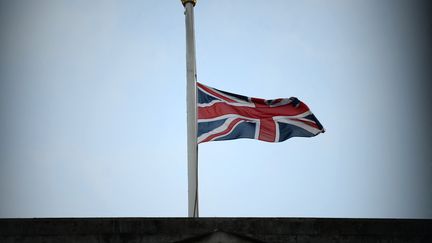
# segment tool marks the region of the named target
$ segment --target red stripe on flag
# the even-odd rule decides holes
[[[225,115],[232,114],[237,114],[241,116],[248,117],[254,119],[262,119],[271,118],[275,116],[293,116],[301,114],[310,110],[303,104],[296,108],[289,104],[288,105],[273,107],[257,107],[257,108],[242,106],[234,106],[223,102],[219,102],[207,107],[198,107],[198,119],[210,119]]]
[[[316,123],[312,121],[307,121],[300,119],[295,118],[291,118],[290,120],[294,120],[300,122],[301,122],[307,125],[315,128],[319,130],[320,130],[320,129]]]
[[[276,125],[273,119],[271,118],[267,118],[269,119],[261,119],[260,121],[259,140],[270,142],[275,142],[276,134]]]

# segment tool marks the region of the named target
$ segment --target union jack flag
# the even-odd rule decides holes
[[[293,137],[312,137],[324,132],[325,130],[318,120],[304,103],[294,97],[288,98],[281,98],[270,100],[248,97],[223,91],[198,83],[197,84],[198,138],[198,143],[213,141],[228,140],[242,138],[256,139],[268,142],[281,142]]]

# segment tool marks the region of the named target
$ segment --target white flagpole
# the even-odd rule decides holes
[[[187,72],[187,132],[188,162],[188,217],[199,217],[198,204],[198,156],[197,133],[196,83],[196,60],[195,45],[194,22],[194,7],[196,3],[196,0],[181,0],[185,8],[186,39],[186,50]]]

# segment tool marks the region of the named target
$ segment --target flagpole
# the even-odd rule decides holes
[[[196,60],[195,45],[194,22],[194,7],[196,3],[196,0],[181,0],[185,10],[186,38],[187,84],[187,134],[188,168],[188,217],[199,217],[198,202],[198,156],[197,133],[197,121],[196,116],[197,112],[196,103]]]

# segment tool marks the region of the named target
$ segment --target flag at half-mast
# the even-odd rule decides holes
[[[248,97],[223,91],[198,83],[197,83],[198,139],[198,143],[213,141],[229,140],[241,138],[257,139],[268,142],[281,142],[293,137],[312,137],[324,132],[325,130],[319,121],[309,109],[308,106],[295,97],[268,100],[257,98]]]

